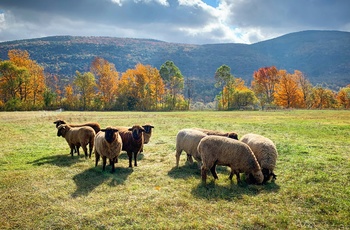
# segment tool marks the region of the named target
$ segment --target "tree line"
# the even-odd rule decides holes
[[[54,109],[62,108],[68,110],[97,110],[106,111],[110,110],[129,111],[156,111],[189,110],[191,102],[191,87],[186,98],[184,94],[185,80],[179,68],[171,61],[167,61],[158,69],[149,65],[138,64],[132,69],[128,69],[123,73],[119,73],[114,65],[101,57],[95,57],[90,66],[90,71],[82,73],[76,70],[73,81],[63,83],[59,77],[45,73],[44,68],[30,58],[28,51],[16,50],[9,50],[7,60],[0,61],[0,111]],[[261,68],[253,73],[253,80],[250,87],[246,86],[244,79],[234,77],[229,66],[221,65],[214,74],[215,86],[221,90],[215,99],[215,109],[224,110],[245,109],[249,108],[256,109],[267,109],[271,107],[319,109],[332,108],[350,108],[350,84],[336,92],[320,86],[312,86],[303,73],[297,70],[290,74],[285,70],[279,70],[274,66]]]

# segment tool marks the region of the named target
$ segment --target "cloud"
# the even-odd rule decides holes
[[[295,0],[291,1],[269,0],[184,0],[62,0],[37,0],[33,1],[21,0],[0,0],[0,41],[13,40],[58,35],[105,36],[143,38],[149,38],[172,42],[201,44],[230,42],[241,43],[252,43],[296,31],[311,29],[341,30],[350,31],[350,17],[347,11],[350,7],[350,1],[344,0],[329,1],[325,0]]]

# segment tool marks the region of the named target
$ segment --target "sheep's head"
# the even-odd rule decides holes
[[[57,120],[54,122],[52,123],[56,124],[56,128],[58,128],[61,124],[65,124],[67,123],[63,120],[59,120],[61,119]]]
[[[154,128],[154,126],[150,125],[146,124],[148,125],[145,125],[141,126],[144,128],[146,134],[147,132],[148,134],[152,132],[152,128]]]
[[[257,171],[251,173],[252,177],[253,175],[254,180],[251,181],[254,181],[254,183],[261,184],[264,182],[264,176],[261,170],[257,170]]]
[[[116,138],[115,133],[119,131],[118,130],[111,127],[107,127],[106,129],[101,129],[102,132],[105,132],[105,138],[108,143],[112,143],[115,139]]]
[[[132,132],[132,135],[135,140],[137,140],[143,137],[143,132],[145,132],[145,129],[142,127],[138,125],[134,125],[133,127],[128,129],[128,130]]]
[[[234,139],[238,140],[238,136],[237,133],[233,132],[229,132],[231,133],[228,133],[228,137]]]
[[[57,136],[60,136],[65,137],[65,136],[67,132],[70,128],[71,127],[65,124],[61,124],[63,125],[59,125],[57,128],[58,130],[57,132]]]

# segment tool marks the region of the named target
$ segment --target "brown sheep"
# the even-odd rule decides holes
[[[78,155],[80,155],[79,151],[79,147],[82,146],[83,149],[86,157],[88,156],[87,153],[87,147],[86,147],[89,143],[89,158],[91,158],[91,155],[94,144],[95,130],[88,126],[78,127],[72,127],[66,124],[61,124],[63,125],[58,126],[57,136],[61,136],[66,139],[67,142],[70,147],[71,151],[70,152],[71,156],[73,156],[73,149],[74,151],[76,146]]]
[[[76,127],[89,126],[94,129],[96,134],[101,130],[100,125],[98,123],[94,122],[88,122],[90,123],[80,124],[69,124],[70,127]],[[58,128],[59,125],[64,124],[68,124],[63,120],[61,120],[59,119],[52,123],[56,124],[56,128]]]
[[[201,139],[198,145],[198,151],[202,159],[202,166],[201,170],[202,180],[206,184],[207,172],[209,168],[214,178],[218,179],[216,171],[216,165],[230,166],[231,172],[229,177],[230,181],[235,173],[237,179],[237,183],[241,182],[239,173],[245,173],[247,177],[249,173],[252,174],[258,184],[262,183],[264,178],[259,164],[254,154],[248,145],[240,141],[234,139],[218,136],[208,136]]]
[[[139,125],[134,125],[133,127],[126,130],[124,129],[120,129],[119,132],[120,135],[123,143],[122,150],[126,151],[129,158],[129,167],[132,167],[132,157],[134,153],[134,166],[137,166],[137,158],[138,154],[141,150],[143,148],[144,140],[144,135],[143,135],[145,131],[144,128]]]
[[[106,162],[107,157],[110,161],[111,166],[112,164],[112,173],[115,172],[115,165],[118,161],[118,157],[120,154],[122,147],[122,140],[119,134],[117,129],[114,129],[110,127],[105,128],[107,129],[101,129],[101,130],[95,137],[95,167],[96,167],[100,158],[100,156],[102,156],[103,162],[103,171],[105,170]]]
[[[222,136],[227,137],[238,140],[238,134],[234,132],[222,132],[214,130],[211,130],[199,128],[192,128],[194,129],[202,132],[208,135]]]

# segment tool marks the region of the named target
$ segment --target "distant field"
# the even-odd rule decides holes
[[[262,112],[95,112],[0,112],[0,128],[2,135],[0,142],[0,229],[230,229],[350,229],[350,111],[314,111],[292,110],[290,111]],[[182,154],[179,168],[175,168],[175,138],[178,130],[187,127],[200,127],[225,131],[236,131],[240,136],[252,132],[267,136],[275,142],[279,153],[276,170],[277,180],[264,186],[242,184],[238,185],[234,176],[232,184],[228,179],[229,169],[225,167],[218,167],[219,180],[215,181],[209,173],[207,186],[202,185],[199,171],[196,164],[192,165],[185,164],[186,154]],[[154,133],[149,144],[145,145],[143,154],[139,156],[139,167],[129,168],[126,153],[122,153],[116,166],[116,174],[110,174],[110,165],[103,173],[101,163],[95,168],[94,157],[86,159],[82,155],[70,157],[67,142],[61,137],[57,137],[54,122],[58,117],[73,123],[96,121],[103,127],[110,125],[127,125],[151,123],[155,126]]]

